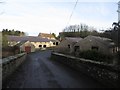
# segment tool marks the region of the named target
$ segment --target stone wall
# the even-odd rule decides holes
[[[2,81],[4,81],[8,78],[6,77],[10,77],[8,76],[11,75],[17,68],[22,62],[24,62],[26,55],[25,53],[20,53],[22,54],[18,54],[14,56],[10,56],[6,58],[3,58],[2,60],[2,64],[1,62],[2,66]]]
[[[119,83],[120,71],[120,66],[115,66],[111,64],[108,64],[97,62],[90,60],[79,58],[78,58],[71,56],[58,53],[53,52],[51,55],[51,59],[58,61],[67,65],[77,70],[82,72],[83,73],[84,73],[89,76],[90,76],[106,86],[111,88],[111,87],[115,88],[118,87],[116,88],[120,87]]]

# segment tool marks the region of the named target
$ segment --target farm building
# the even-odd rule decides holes
[[[95,50],[101,52],[105,54],[111,54],[115,52],[116,51],[114,42],[110,39],[106,38],[99,37],[90,35],[86,37],[74,45],[74,52],[84,51],[91,50]]]
[[[55,46],[59,45],[60,41],[55,39],[50,39],[50,46]]]
[[[39,33],[38,37],[44,38],[48,38],[46,39],[50,40],[50,42],[49,46],[56,46],[61,42],[57,40],[56,40],[54,36],[52,34],[44,33]]]
[[[52,47],[58,45],[59,43],[59,41],[55,39],[54,40],[52,39],[43,38],[39,37],[31,36],[7,36],[8,40],[8,45],[11,46],[15,46],[16,44],[20,44],[21,43],[22,45],[22,42],[27,41],[29,41],[29,44],[34,45],[35,49],[40,49],[48,47]],[[30,50],[33,51],[35,50]]]
[[[66,38],[62,40],[58,46],[56,46],[55,51],[60,52],[61,52],[65,53],[63,52],[72,53],[73,49],[73,45],[74,47],[75,43],[77,43],[77,42],[82,40],[82,38],[78,38],[68,37],[64,37]]]
[[[18,47],[21,53],[22,52],[27,52],[28,53],[36,51],[35,50],[35,46],[30,42],[26,40],[24,41],[20,41],[17,45],[16,43],[15,47]]]

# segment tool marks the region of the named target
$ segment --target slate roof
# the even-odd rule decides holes
[[[12,36],[8,35],[7,38],[8,36],[8,41],[17,41],[15,42],[21,41],[25,41],[26,40],[32,42],[49,42],[50,40],[46,38],[37,37],[33,36]]]
[[[55,42],[61,42],[59,40],[53,39],[49,39],[50,41]]]
[[[78,42],[83,39],[80,37],[65,37],[65,39],[70,41],[73,42]]]
[[[90,36],[85,37],[83,40],[83,41],[86,40],[90,40],[94,42],[95,43],[100,42],[100,43],[109,47],[111,47],[115,45],[115,44],[112,40],[108,38],[103,38],[103,37],[88,35]],[[75,45],[79,45],[79,43],[83,42],[81,41],[79,42]]]
[[[20,46],[27,42],[27,40],[23,40],[25,41],[21,41],[17,44],[14,46]]]
[[[111,39],[102,37],[96,36],[89,36],[87,37],[91,37],[96,40],[100,42],[105,45],[110,46],[111,46],[115,45]]]

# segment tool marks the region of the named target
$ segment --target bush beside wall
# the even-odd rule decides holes
[[[79,53],[79,57],[82,58],[88,59],[101,62],[105,62],[108,63],[108,64],[113,62],[113,56],[111,55],[106,55],[100,52],[92,50],[87,50],[89,51],[83,51]]]

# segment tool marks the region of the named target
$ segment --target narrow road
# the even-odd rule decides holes
[[[102,88],[103,86],[99,83],[91,78],[85,75],[80,72],[78,72],[73,69],[58,62],[51,60],[50,59],[51,51],[40,51],[42,52],[38,52],[32,53],[27,55],[26,61],[17,69],[13,75],[11,75],[10,80],[8,80],[4,85],[3,83],[3,88]]]

